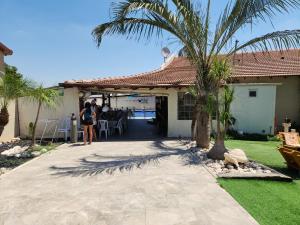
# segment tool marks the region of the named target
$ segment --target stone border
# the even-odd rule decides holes
[[[260,166],[266,170],[272,171],[269,173],[248,173],[246,172],[242,173],[238,172],[222,173],[216,173],[217,177],[221,178],[230,179],[255,179],[266,180],[283,181],[292,182],[293,180],[292,178],[277,171],[267,166],[257,163]]]
[[[246,164],[238,164],[241,166],[237,169],[233,164],[225,164],[224,160],[213,160],[207,158],[207,151],[201,150],[197,153],[200,158],[204,167],[212,176],[216,178],[233,179],[252,179],[269,180],[286,181],[291,182],[294,180],[289,176],[285,175],[265,165],[259,163],[253,160],[249,160]]]

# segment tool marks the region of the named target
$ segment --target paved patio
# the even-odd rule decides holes
[[[175,225],[257,225],[256,221],[226,192],[217,184],[215,180],[205,169],[194,154],[181,143],[176,141],[150,141],[116,142],[102,142],[87,146],[62,145],[57,150],[46,154],[0,177],[0,225],[51,225],[55,224],[64,225]]]

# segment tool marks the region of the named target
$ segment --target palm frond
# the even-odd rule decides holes
[[[176,31],[175,31],[165,23],[156,18],[156,20],[148,19],[134,18],[125,18],[121,20],[117,20],[102,24],[98,26],[94,29],[92,33],[99,47],[100,43],[101,44],[103,36],[108,35],[112,35],[117,34],[124,35],[128,38],[134,37],[138,40],[143,37],[150,39],[155,33],[158,37],[162,35],[162,31],[165,30],[175,35],[176,35]]]
[[[41,85],[37,87],[32,87],[28,93],[28,98],[50,108],[52,108],[56,106],[58,102],[58,95],[59,97],[57,90],[50,88],[45,88]]]
[[[254,38],[240,45],[236,48],[229,52],[228,55],[231,55],[237,51],[242,50],[249,49],[256,50],[267,51],[270,49],[282,50],[287,49],[296,48],[300,47],[300,30],[286,30],[284,31],[278,31],[266,34],[262,36]]]
[[[0,78],[0,87],[1,107],[7,107],[10,101],[14,100],[18,98],[26,95],[30,87],[31,83],[31,81],[23,78],[22,74],[21,74],[17,72],[17,68],[12,66],[6,66],[5,71],[5,75],[1,77]]]
[[[290,7],[300,7],[300,1],[296,0],[236,0],[234,4],[231,2],[228,3],[220,17],[216,27],[213,43],[212,44],[211,53],[218,54],[222,50],[224,46],[228,45],[236,32],[245,26],[248,25],[252,26],[255,22],[263,21],[264,23],[278,12],[287,12]]]

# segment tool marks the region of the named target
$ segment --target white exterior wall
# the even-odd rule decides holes
[[[256,85],[252,85],[234,84],[234,98],[233,102],[231,106],[231,110],[233,115],[237,120],[235,126],[234,124],[234,129],[245,132],[250,133],[273,134],[274,132],[275,113],[276,97],[276,84]],[[254,97],[249,97],[249,90],[256,90],[258,96]]]
[[[191,120],[178,120],[178,92],[179,90],[174,89],[169,89],[168,102],[168,137],[190,137],[191,135]],[[179,92],[184,92],[184,90],[180,90],[181,91]]]
[[[59,126],[62,126],[62,122],[66,117],[70,117],[72,113],[75,113],[76,117],[79,123],[79,105],[78,88],[65,88],[64,91],[64,95],[59,98],[58,104],[56,108],[51,109],[46,107],[42,107],[40,114],[39,120],[52,119],[59,119]],[[34,121],[36,116],[37,110],[37,103],[30,100],[26,98],[20,98],[19,101],[19,110],[20,114],[19,118],[20,122],[20,137],[28,137],[29,133],[29,123]],[[37,137],[40,137],[42,133],[44,127],[44,123],[39,122],[36,131]],[[53,122],[53,126],[54,127],[50,126],[48,131],[46,137],[51,137],[50,129],[55,127]],[[63,137],[62,133],[59,137]]]
[[[300,76],[295,76],[293,77],[276,77],[272,78],[265,77],[258,80],[254,78],[241,79],[239,82],[242,83],[258,83],[256,82],[265,83],[279,83],[282,85],[277,86],[276,97],[276,108],[275,112],[276,120],[278,128],[278,132],[282,130],[282,124],[287,116],[293,122],[295,121],[299,126],[300,122]]]
[[[233,86],[235,90],[234,96],[234,100],[231,107],[232,114],[237,119],[234,129],[250,133],[263,133],[263,129],[266,134],[274,134],[275,105],[276,103],[276,84],[267,84],[263,85],[259,84],[234,84]],[[169,89],[168,94],[168,137],[191,137],[191,120],[178,120],[178,98],[177,93],[184,90]],[[257,90],[257,97],[249,97],[249,90]],[[213,126],[215,125],[215,121],[213,121]]]

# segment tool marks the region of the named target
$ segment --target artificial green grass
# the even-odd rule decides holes
[[[47,145],[39,145],[32,147],[31,147],[30,151],[41,151],[39,152],[43,153],[53,150],[60,145],[62,144],[60,143],[51,143]]]
[[[268,181],[256,180],[249,180],[243,179],[239,180],[235,179],[218,179],[220,185],[234,197],[261,225],[300,225],[300,182],[299,177],[296,172],[294,172],[287,170],[284,160],[276,148],[280,143],[271,141],[267,142],[247,141],[230,140],[226,142],[227,147],[232,148],[240,148],[244,150],[249,158],[257,161],[293,177],[295,181],[291,182]]]

